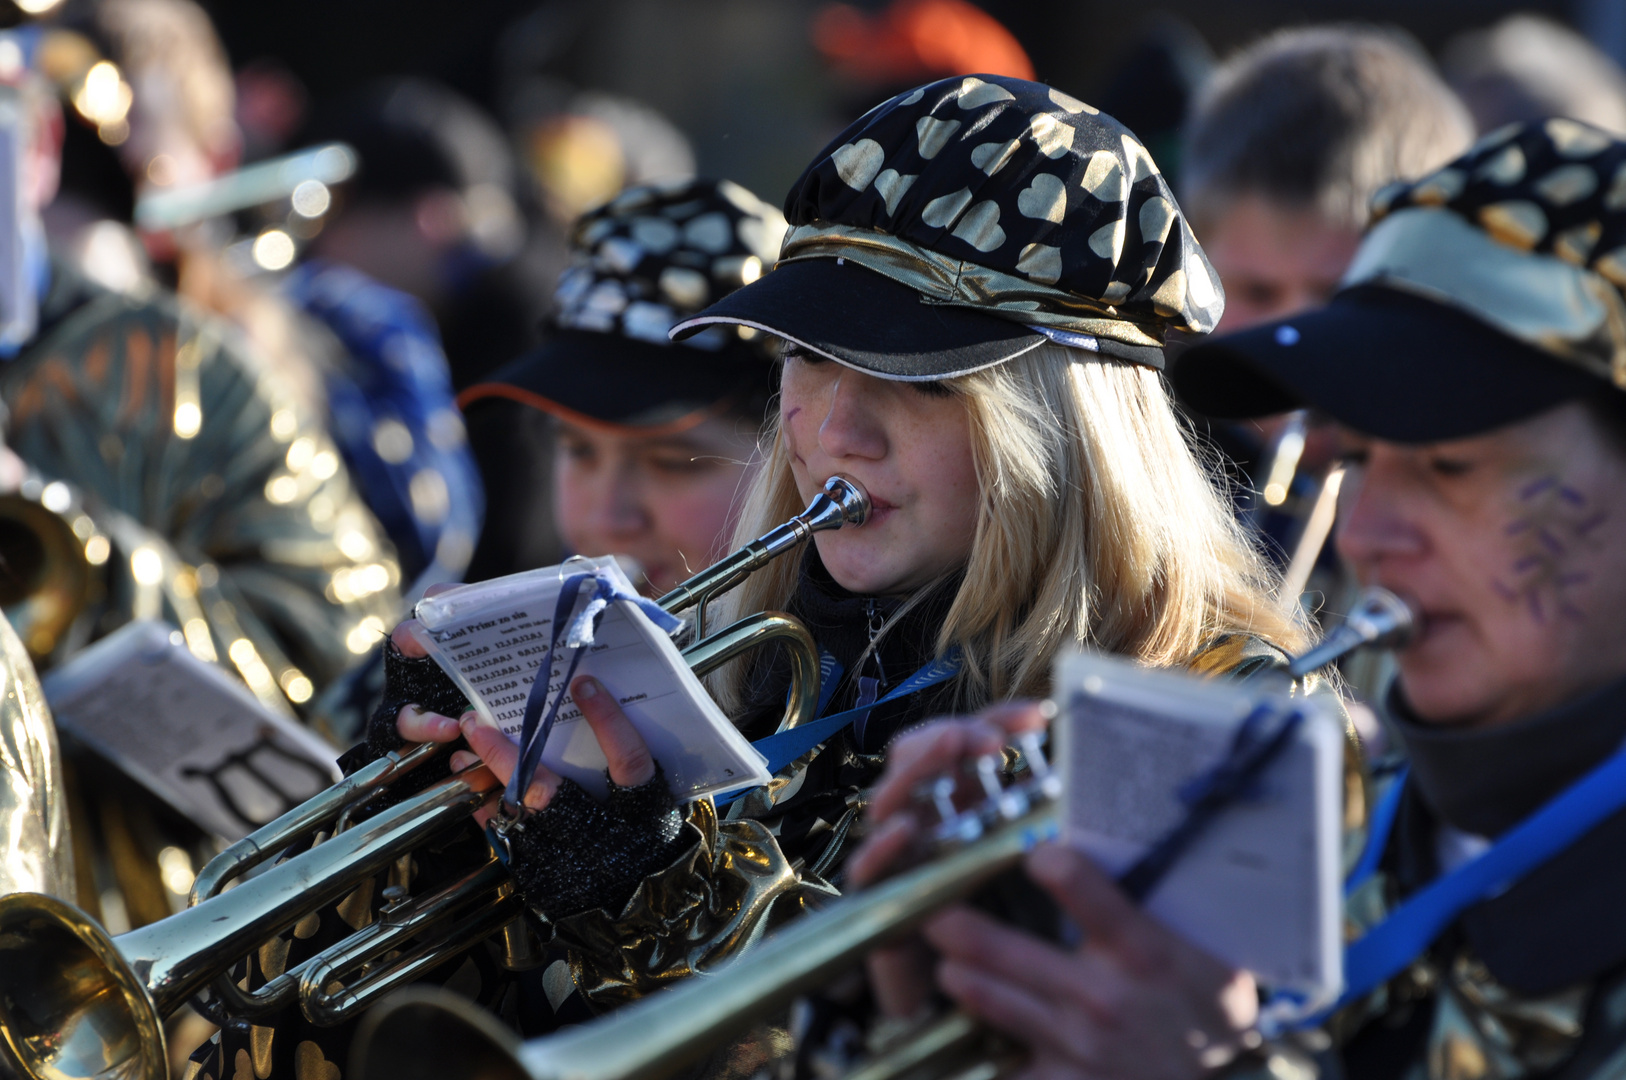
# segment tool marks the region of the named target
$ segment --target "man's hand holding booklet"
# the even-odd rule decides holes
[[[674,796],[681,800],[768,783],[766,761],[725,717],[691,671],[671,639],[637,606],[635,590],[612,558],[585,559],[452,589],[418,602],[416,637],[480,713],[518,742],[523,715],[541,665],[552,655],[551,669],[546,673],[549,693],[563,696],[541,759],[547,767],[601,796],[606,791],[603,754],[564,685],[571,665],[566,639],[571,623],[592,622],[591,643],[583,646],[575,673],[592,675],[612,692],[662,768]],[[564,620],[556,620],[561,592],[568,580],[585,573],[599,578],[600,590],[583,589]],[[619,595],[596,615],[586,607],[599,593]]]
[[[1063,840],[1087,852],[1133,894],[1147,856],[1184,827],[1190,836],[1138,898],[1152,916],[1217,959],[1252,973],[1264,987],[1291,995],[1307,1012],[1336,1000],[1342,985],[1341,876],[1344,731],[1336,709],[1317,695],[1300,696],[1269,680],[1230,682],[1142,668],[1122,659],[1078,653],[1059,663],[1054,694],[1060,706],[1058,762],[1064,778]],[[1250,724],[1267,738],[1279,733],[1280,746],[1264,748],[1259,769],[1207,815],[1202,801],[1246,760]]]

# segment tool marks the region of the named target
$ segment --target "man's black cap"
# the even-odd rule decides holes
[[[759,351],[731,348],[713,354],[672,348],[591,331],[563,330],[554,332],[542,347],[499,370],[458,398],[464,407],[484,399],[500,398],[528,405],[580,426],[634,429],[645,435],[684,429],[731,406],[765,399],[771,391],[772,366]]]
[[[1468,153],[1426,177],[1393,183],[1374,198],[1372,223],[1344,276],[1344,288],[1326,308],[1191,347],[1170,374],[1177,391],[1194,408],[1217,418],[1246,418],[1309,405],[1364,433],[1393,441],[1417,443],[1473,436],[1521,420],[1578,397],[1626,389],[1626,142],[1574,120],[1552,119],[1503,128],[1481,139]]]
[[[1361,286],[1340,292],[1326,307],[1193,345],[1182,353],[1169,374],[1178,396],[1198,412],[1217,419],[1250,419],[1308,406],[1361,433],[1394,442],[1415,444],[1470,437],[1529,417],[1566,401],[1594,393],[1607,384],[1578,367],[1565,364],[1443,303],[1382,286]]]

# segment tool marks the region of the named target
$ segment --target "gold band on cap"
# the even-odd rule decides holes
[[[1626,390],[1626,297],[1599,274],[1551,256],[1525,253],[1498,241],[1448,209],[1409,207],[1390,214],[1369,230],[1343,280],[1343,287],[1374,283],[1403,290],[1461,309],[1510,336]]]
[[[1148,326],[1129,321],[1112,307],[1044,284],[934,252],[878,230],[830,223],[795,226],[786,234],[778,264],[812,258],[842,257],[909,287],[941,304],[972,309],[1022,323],[1093,335],[1136,347],[1161,347],[1164,343],[1164,325]]]

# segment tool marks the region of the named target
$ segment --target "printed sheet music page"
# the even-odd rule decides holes
[[[765,760],[724,716],[684,661],[672,639],[631,603],[615,602],[604,611],[591,644],[584,649],[576,674],[591,674],[613,693],[662,766],[674,796],[682,800],[768,782]],[[419,602],[415,635],[479,711],[517,743],[528,696],[553,639],[555,611],[563,582],[573,574],[598,570],[627,596],[636,591],[612,558],[585,559],[448,590]],[[563,685],[570,659],[562,629],[549,677],[551,692],[564,695],[541,761],[601,797],[605,792],[605,760],[591,731]]]
[[[1305,713],[1297,734],[1242,800],[1227,807],[1182,855],[1144,904],[1161,921],[1220,959],[1250,971],[1268,988],[1295,991],[1314,1001],[1335,999],[1342,982],[1341,889],[1342,722],[1318,697],[1288,697],[1284,683],[1230,683],[1141,668],[1117,658],[1080,654],[1061,661],[1054,695],[1062,710],[1058,753],[1065,780],[1063,838],[1091,854],[1110,873],[1121,874],[1185,816],[1188,785],[1226,757],[1239,724],[1261,703]]]

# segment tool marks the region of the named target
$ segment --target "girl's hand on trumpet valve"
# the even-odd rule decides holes
[[[887,1016],[904,1019],[921,1015],[937,993],[945,994],[969,1014],[1026,1045],[1031,1053],[1024,1076],[1051,1078],[1089,1076],[1165,1078],[1198,1077],[1230,1061],[1240,1049],[1257,1041],[1258,992],[1250,975],[1232,969],[1178,937],[1135,905],[1085,854],[1053,843],[1033,851],[1024,864],[1028,876],[1057,902],[1079,931],[1080,943],[1071,949],[1044,941],[963,905],[943,910],[925,923],[919,935],[871,955],[868,965],[875,996]],[[860,887],[887,875],[908,852],[919,850],[933,821],[921,821],[914,793],[933,777],[957,773],[978,756],[998,753],[1013,735],[1044,727],[1044,715],[1037,703],[994,708],[976,718],[939,721],[897,740],[871,805],[872,833],[850,862],[849,878]]]

